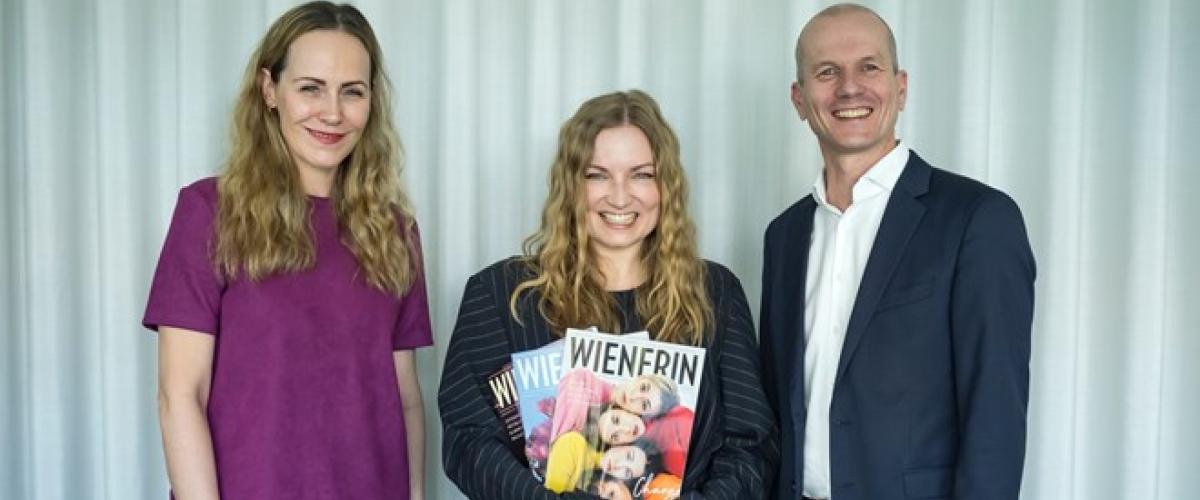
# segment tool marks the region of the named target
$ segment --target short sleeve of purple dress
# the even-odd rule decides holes
[[[361,278],[355,257],[340,241],[333,208],[329,200],[312,198],[311,223],[316,240],[317,262],[311,270],[268,277],[255,282],[241,279],[221,280],[211,259],[217,198],[215,179],[209,178],[182,189],[153,280],[143,324],[152,330],[165,325],[213,334],[216,340],[208,413],[222,498],[226,500],[261,499],[408,498],[408,470],[404,424],[392,352],[433,344],[423,270],[405,297],[397,298],[367,285]]]

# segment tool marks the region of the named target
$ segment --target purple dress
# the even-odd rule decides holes
[[[211,256],[217,200],[216,181],[210,177],[182,189],[152,284],[143,324],[150,329],[169,326],[213,334],[216,339],[208,412],[221,496],[224,500],[319,499],[408,499],[409,487],[405,430],[392,351],[432,345],[432,338],[423,270],[405,297],[398,299],[366,284],[358,274],[358,264],[351,251],[340,242],[332,204],[326,199],[312,198],[311,224],[316,241],[316,266],[304,272],[271,276],[255,282],[243,279],[227,281],[217,275]]]

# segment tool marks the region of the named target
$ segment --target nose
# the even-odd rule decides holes
[[[616,208],[624,208],[630,204],[631,198],[629,191],[623,180],[615,179],[611,183],[611,188],[607,200],[609,204]]]
[[[321,105],[320,116],[321,121],[330,125],[335,125],[340,123],[343,117],[342,110],[342,104],[340,100],[340,96],[336,93],[331,93],[330,97],[323,101]]]
[[[858,81],[859,75],[854,71],[845,71],[840,79],[836,89],[839,97],[843,97],[856,95],[860,92],[862,87]]]

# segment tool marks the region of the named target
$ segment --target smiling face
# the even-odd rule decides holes
[[[619,408],[611,408],[600,415],[597,426],[602,440],[611,445],[629,444],[644,434],[646,429],[643,421],[638,415]]]
[[[825,155],[866,155],[880,158],[893,148],[895,140],[895,124],[906,100],[907,74],[897,70],[890,49],[890,36],[887,27],[871,12],[856,10],[816,16],[803,30],[798,48],[799,81],[792,85],[792,101],[801,118],[807,121],[815,134]]]
[[[640,375],[627,383],[614,386],[611,395],[612,402],[623,409],[638,415],[656,416],[664,412],[665,386],[663,380],[651,375]]]
[[[312,184],[329,184],[339,166],[353,151],[370,116],[370,58],[363,44],[353,36],[340,31],[318,30],[308,32],[295,39],[290,46],[283,71],[273,79],[268,69],[262,69],[261,85],[264,98],[268,106],[276,110],[281,132],[307,190],[312,194]]]
[[[610,259],[637,259],[643,243],[657,226],[659,217],[660,195],[651,145],[645,133],[637,126],[623,125],[602,130],[595,138],[592,158],[584,174],[587,209],[586,221],[591,250],[602,257]]]
[[[601,458],[599,462],[600,469],[610,476],[620,479],[626,480],[643,475],[646,471],[647,457],[645,451],[636,446],[625,445],[613,447],[607,450]]]
[[[595,484],[594,489],[595,495],[605,500],[632,500],[633,496],[628,487],[619,481],[611,480],[601,480]]]

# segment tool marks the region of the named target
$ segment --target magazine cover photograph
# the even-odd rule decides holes
[[[648,336],[618,335],[570,329],[562,342],[562,374],[548,421],[548,432],[544,437],[531,435],[526,447],[540,440],[548,443],[542,476],[547,489],[556,492],[586,491],[606,499],[635,499],[664,500],[678,497],[688,452],[698,391],[703,371],[705,349],[648,340]]]

